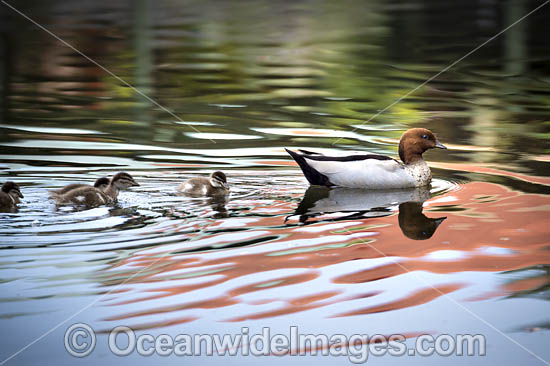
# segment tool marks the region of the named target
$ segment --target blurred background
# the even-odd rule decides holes
[[[39,1],[13,0],[0,3],[0,176],[19,183],[25,198],[16,213],[0,214],[0,362],[69,317],[103,331],[122,324],[157,333],[239,332],[241,326],[271,326],[283,332],[291,325],[300,325],[305,332],[406,334],[413,340],[418,333],[485,333],[490,353],[486,358],[387,358],[389,363],[510,363],[543,364],[550,361],[548,346],[549,233],[546,215],[550,209],[550,4],[543,7],[399,102],[392,104],[544,2],[521,0],[413,1],[344,0],[340,1],[147,1]],[[305,219],[298,205],[323,198],[304,199],[308,184],[283,148],[358,150],[396,156],[398,138],[411,127],[429,127],[450,150],[426,152],[435,180],[426,202],[405,212],[399,200],[372,205],[379,197],[351,196],[348,201],[367,202],[357,216],[323,215]],[[119,206],[82,211],[55,207],[46,190],[74,182],[87,183],[122,170],[130,172],[142,186],[121,194]],[[175,186],[188,177],[206,174],[223,169],[233,189],[227,201],[192,200],[175,194]],[[60,365],[75,362],[60,345],[68,322],[5,364],[41,363],[46,355]],[[145,363],[151,359],[135,356],[117,359],[107,351],[106,338],[99,338],[97,350],[81,362],[96,363],[100,360]],[[193,358],[196,363],[256,363],[258,358]],[[283,362],[349,363],[348,359],[286,357]],[[438,216],[448,219],[426,229]],[[275,356],[261,362],[281,362]],[[161,359],[166,363],[182,362],[177,359]]]

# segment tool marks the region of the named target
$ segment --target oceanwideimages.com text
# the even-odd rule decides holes
[[[381,357],[389,355],[394,357],[409,356],[484,356],[486,352],[486,340],[482,334],[441,334],[437,335],[425,334],[415,337],[412,345],[403,334],[383,335],[354,334],[350,335],[340,334],[301,334],[297,326],[291,326],[286,334],[272,333],[270,327],[263,327],[261,333],[251,334],[249,327],[242,327],[239,334],[179,334],[175,335],[165,334],[156,335],[145,333],[139,334],[127,326],[117,326],[108,333],[107,344],[108,350],[114,354],[121,357],[136,354],[144,356],[200,356],[204,355],[233,356],[301,356],[305,355],[344,356],[354,363],[365,363],[370,356]],[[67,329],[64,336],[64,342],[67,352],[76,357],[85,357],[93,352],[97,344],[96,334],[90,326],[84,323],[76,323]]]

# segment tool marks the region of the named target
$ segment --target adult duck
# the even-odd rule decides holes
[[[318,153],[303,150],[293,151],[285,149],[298,164],[309,183],[314,185],[372,189],[396,189],[427,186],[431,181],[431,172],[429,166],[423,159],[422,155],[426,150],[434,148],[446,149],[430,130],[422,128],[413,128],[405,132],[400,139],[399,148],[399,155],[402,162],[387,156],[372,154],[358,154],[343,156],[328,156]]]

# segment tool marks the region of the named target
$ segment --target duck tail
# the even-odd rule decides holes
[[[285,148],[288,154],[297,162],[303,173],[305,177],[311,185],[329,186],[333,185],[330,182],[328,177],[323,174],[319,172],[308,164],[304,157],[298,153]]]

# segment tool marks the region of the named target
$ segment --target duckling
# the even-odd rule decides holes
[[[70,191],[78,188],[89,187],[89,185],[87,184],[70,184],[62,188],[54,190],[50,190],[50,194],[53,196],[54,195],[60,195],[65,194]],[[110,182],[108,178],[106,177],[101,177],[96,180],[93,187],[97,188],[103,191],[106,189]]]
[[[134,186],[140,186],[129,173],[121,172],[115,175],[103,191],[95,187],[87,186],[71,190],[64,194],[52,196],[57,204],[68,204],[83,205],[89,207],[94,207],[106,204],[111,204],[116,203],[119,191]]]
[[[303,150],[297,152],[285,149],[298,164],[305,177],[311,185],[334,186],[353,188],[378,189],[397,189],[427,186],[431,181],[431,172],[427,163],[423,160],[422,155],[426,150],[434,148],[447,149],[438,140],[431,131],[423,128],[413,128],[405,132],[400,139],[399,148],[399,156],[403,163],[387,156],[372,154],[356,154],[345,156],[326,156],[322,154]]]
[[[8,212],[13,211],[17,208],[17,204],[21,202],[20,198],[25,198],[22,194],[18,185],[12,181],[8,181],[3,184],[0,193],[0,212]]]
[[[178,186],[177,190],[188,195],[199,196],[211,196],[226,195],[229,191],[229,187],[226,176],[222,171],[215,171],[208,177],[197,177],[189,179]]]

